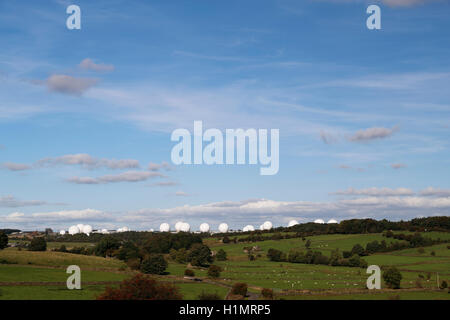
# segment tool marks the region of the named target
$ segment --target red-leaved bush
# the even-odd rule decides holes
[[[166,283],[162,283],[150,277],[138,274],[130,278],[125,280],[121,283],[119,288],[115,288],[107,287],[104,293],[97,297],[97,300],[181,300],[182,296],[176,286]]]

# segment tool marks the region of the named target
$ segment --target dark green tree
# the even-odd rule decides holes
[[[386,284],[389,288],[396,289],[400,288],[400,284],[401,282],[402,276],[400,272],[397,268],[392,266],[387,269],[383,272],[383,279]]]
[[[120,242],[115,238],[107,236],[101,239],[94,249],[94,252],[96,256],[103,256],[101,257],[111,256],[113,251],[119,249],[120,247]]]
[[[226,261],[227,259],[227,254],[224,249],[219,249],[216,255],[217,260],[220,261]]]
[[[162,254],[151,254],[141,262],[141,272],[147,274],[156,274],[160,275],[164,273],[168,265],[167,261],[164,258]]]
[[[192,246],[187,255],[187,261],[191,263],[194,266],[198,266],[203,267],[207,266],[211,263],[213,262],[213,258],[211,254],[211,251],[209,247],[203,244],[202,244],[197,243],[193,245]]]
[[[1,231],[0,232],[0,250],[1,250],[7,247],[8,243],[8,237],[5,232]]]
[[[47,245],[46,241],[44,237],[36,237],[32,239],[29,246],[29,250],[32,251],[46,251],[47,247]]]
[[[305,246],[308,250],[309,249],[311,245],[311,241],[308,239],[305,244]]]

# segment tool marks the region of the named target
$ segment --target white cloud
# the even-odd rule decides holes
[[[86,70],[90,70],[94,71],[99,72],[113,71],[115,69],[113,65],[103,64],[96,64],[92,59],[88,58],[85,58],[79,65],[79,67]]]
[[[177,196],[181,196],[185,197],[190,195],[189,194],[183,191],[178,191],[174,194]]]
[[[368,196],[408,196],[416,194],[411,190],[406,188],[402,188],[392,189],[384,187],[385,188],[381,188],[371,187],[373,188],[359,189],[349,188],[346,190],[341,190],[330,194],[339,195],[347,195]]]
[[[12,171],[22,171],[31,169],[31,166],[30,166],[26,164],[16,163],[10,162],[6,162],[1,164],[1,166],[6,169]]]
[[[402,163],[393,163],[392,165],[391,163],[391,167],[394,169],[398,169],[405,168],[408,166],[406,164]]]
[[[48,204],[44,201],[32,200],[28,201],[24,201],[16,199],[15,197],[11,195],[6,195],[8,196],[4,196],[0,197],[0,207],[19,207],[34,206],[38,206]]]
[[[374,128],[370,128],[362,130],[357,131],[354,135],[348,138],[349,141],[356,142],[367,142],[373,140],[386,138],[390,136],[399,128],[395,127],[391,128],[376,127],[372,127]]]
[[[420,192],[420,195],[425,196],[429,196],[446,197],[450,197],[450,189],[442,189],[438,188],[428,187]]]
[[[88,154],[70,154],[58,157],[52,158],[46,158],[38,161],[37,165],[41,166],[48,165],[79,165],[90,169],[99,168],[103,167],[111,169],[123,169],[140,168],[139,160],[129,159],[124,159],[120,160],[112,159],[99,159],[95,158]]]
[[[168,170],[172,170],[172,168],[168,162],[163,161],[161,164],[154,163],[150,162],[148,166],[148,170],[153,171],[157,171],[163,169]]]
[[[46,86],[50,91],[55,92],[72,95],[81,95],[98,83],[98,79],[86,78],[79,78],[67,75],[58,74],[54,74],[49,77],[46,81]]]
[[[94,178],[95,177],[74,177],[67,179],[68,182],[78,184],[101,184],[121,182],[138,182],[147,180],[151,178],[158,177],[166,177],[162,174],[157,172],[143,171],[129,171],[121,173],[114,175],[106,175]]]

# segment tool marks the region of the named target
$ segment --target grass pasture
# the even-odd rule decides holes
[[[257,296],[262,288],[272,288],[278,299],[367,299],[398,299],[402,300],[417,299],[450,299],[447,290],[437,290],[437,279],[450,281],[450,251],[447,247],[448,243],[423,248],[423,252],[415,248],[371,255],[363,257],[367,262],[381,267],[394,265],[401,271],[403,278],[401,284],[402,290],[385,292],[383,282],[381,291],[369,291],[365,289],[367,277],[366,270],[359,268],[273,262],[266,258],[267,249],[274,248],[288,253],[291,248],[305,248],[305,241],[300,238],[262,241],[250,243],[224,244],[215,238],[204,239],[214,252],[224,248],[228,257],[228,261],[214,261],[222,267],[221,277],[213,281],[207,279],[207,268],[192,268],[196,277],[204,281],[191,281],[183,278],[186,265],[169,261],[168,276],[157,276],[161,280],[171,282],[178,286],[185,299],[197,299],[202,292],[216,293],[223,299],[233,284],[237,282],[246,282],[253,297]],[[51,299],[73,300],[94,299],[108,286],[115,286],[134,273],[123,263],[116,259],[56,252],[50,250],[64,244],[67,248],[87,245],[72,243],[48,243],[48,252],[35,252],[10,248],[0,251],[0,300],[17,299]],[[349,250],[358,243],[364,246],[374,240],[390,242],[399,240],[385,238],[380,234],[365,234],[349,235],[336,234],[307,237],[311,242],[311,249],[320,251],[327,256],[338,247],[340,251]],[[82,271],[82,290],[68,290],[65,285],[68,275],[65,271],[68,265],[79,265]],[[256,245],[261,249],[255,254],[260,256],[251,262],[242,248]],[[437,239],[450,239],[449,233],[431,232],[423,235]]]

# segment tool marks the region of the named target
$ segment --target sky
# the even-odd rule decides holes
[[[104,1],[38,1],[12,0],[0,2],[0,228],[17,228],[22,230],[63,229],[78,223],[91,224],[94,229],[128,227],[134,230],[158,229],[162,222],[187,221],[195,231],[202,222],[208,222],[214,230],[223,221],[236,230],[248,224],[258,226],[268,219],[276,226],[286,225],[292,218],[302,222],[333,219],[369,218],[397,220],[450,214],[450,0],[375,0],[159,1],[116,0]],[[279,172],[274,175],[260,175],[260,165],[174,165],[171,160],[171,133],[180,127],[192,131],[195,120],[202,121],[204,129],[279,129]],[[66,8],[73,3],[81,8],[81,30],[68,30]],[[381,8],[381,30],[368,30],[366,8],[373,3]]]

